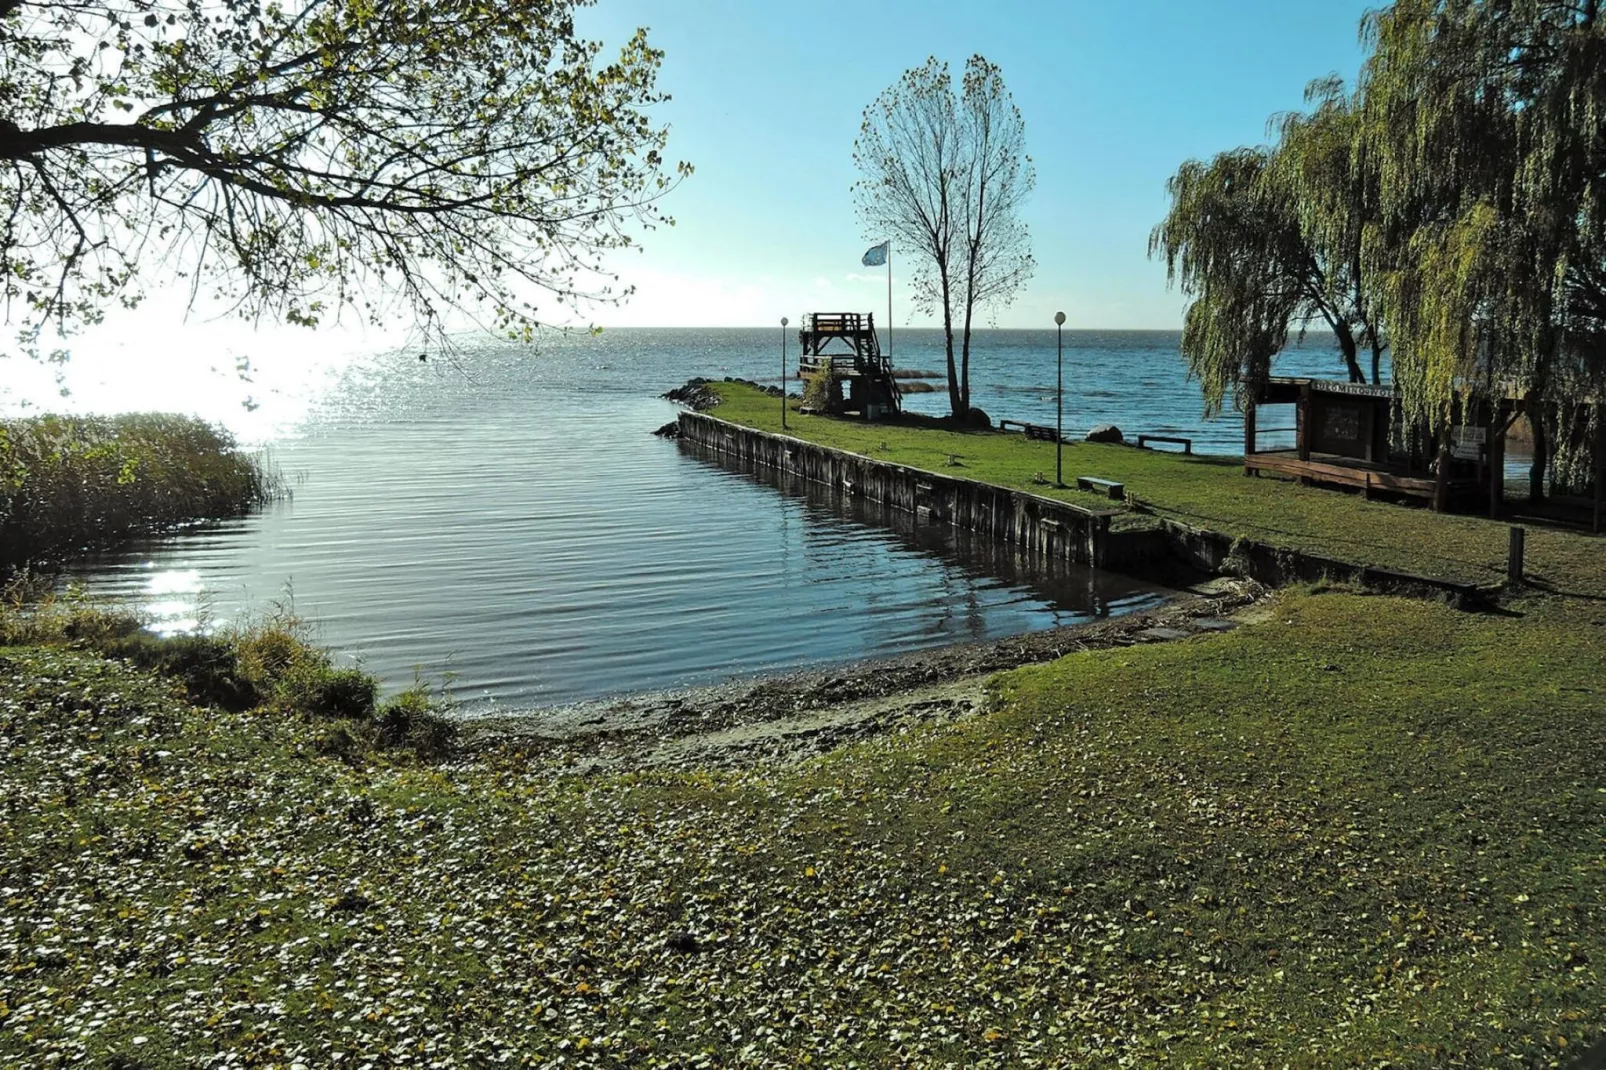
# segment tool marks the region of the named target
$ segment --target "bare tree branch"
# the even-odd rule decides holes
[[[970,408],[969,368],[973,319],[977,309],[1010,301],[1033,271],[1029,236],[1017,213],[1035,183],[1031,164],[1024,151],[1024,124],[1005,88],[1000,70],[978,55],[967,63],[960,96],[956,97],[947,67],[933,58],[911,70],[866,109],[853,157],[862,178],[854,186],[856,206],[870,238],[892,238],[896,247],[914,255],[913,292],[921,308],[942,314],[950,403],[955,418],[965,418]],[[955,318],[959,318],[959,355],[955,349]]]

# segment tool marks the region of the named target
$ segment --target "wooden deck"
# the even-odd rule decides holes
[[[1309,460],[1302,460],[1296,450],[1260,452],[1246,455],[1244,462],[1246,474],[1264,473],[1311,482],[1360,489],[1367,497],[1374,493],[1396,494],[1433,500],[1436,481],[1430,477],[1406,475],[1353,459],[1324,454],[1313,454]],[[1476,480],[1451,480],[1449,488],[1452,493],[1476,490],[1479,484]]]

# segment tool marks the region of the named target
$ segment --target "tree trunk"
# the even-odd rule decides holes
[[[1347,324],[1341,321],[1335,325],[1335,333],[1339,343],[1349,377],[1350,383],[1366,383],[1366,377],[1358,362],[1358,347],[1352,331]]]
[[[961,421],[967,412],[960,390],[960,384],[955,359],[950,287],[945,276],[942,283],[943,296],[943,326],[945,339],[946,367],[952,417]]]
[[[961,373],[961,397],[964,408],[963,416],[967,419],[971,405],[969,372],[970,368],[970,351],[972,332],[972,303],[967,299],[963,327]]]
[[[1530,394],[1526,409],[1532,432],[1533,456],[1529,476],[1529,502],[1536,505],[1542,502],[1546,495],[1546,475],[1550,446],[1543,405],[1537,405]]]
[[[1373,385],[1381,385],[1381,362],[1383,349],[1374,342],[1372,346],[1371,377],[1371,381]]]

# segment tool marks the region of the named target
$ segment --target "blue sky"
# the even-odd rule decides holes
[[[674,96],[658,113],[671,127],[670,157],[692,161],[697,173],[667,202],[678,226],[646,235],[646,252],[618,257],[613,266],[640,291],[626,308],[596,310],[595,320],[613,326],[750,326],[811,310],[885,308],[885,276],[857,264],[867,243],[851,207],[851,149],[864,107],[904,71],[934,54],[958,70],[973,51],[999,64],[1023,114],[1039,183],[1027,213],[1039,267],[1026,292],[996,318],[999,326],[1046,326],[1062,306],[1074,328],[1176,328],[1183,301],[1165,286],[1164,267],[1146,258],[1147,234],[1166,209],[1164,182],[1184,159],[1263,140],[1270,115],[1300,106],[1307,81],[1334,72],[1352,80],[1362,58],[1357,26],[1372,0],[1153,0],[1149,3],[868,0],[781,4],[744,0],[601,0],[581,17],[582,31],[613,46],[643,25],[666,58],[660,86]],[[916,322],[901,291],[894,310],[897,322]]]

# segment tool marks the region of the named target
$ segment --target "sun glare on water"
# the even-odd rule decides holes
[[[66,341],[69,357],[62,364],[10,355],[0,367],[0,416],[18,416],[48,412],[69,413],[168,412],[194,415],[226,426],[243,444],[254,445],[293,436],[319,398],[327,395],[347,370],[404,340],[344,326],[312,330],[187,314],[179,301],[154,299],[138,309],[111,314],[104,323]]]
[[[147,562],[145,568],[153,570],[144,585],[144,594],[139,603],[149,618],[148,629],[164,637],[197,632],[204,627],[202,608],[204,604],[201,571],[194,569],[157,569],[154,563]]]

